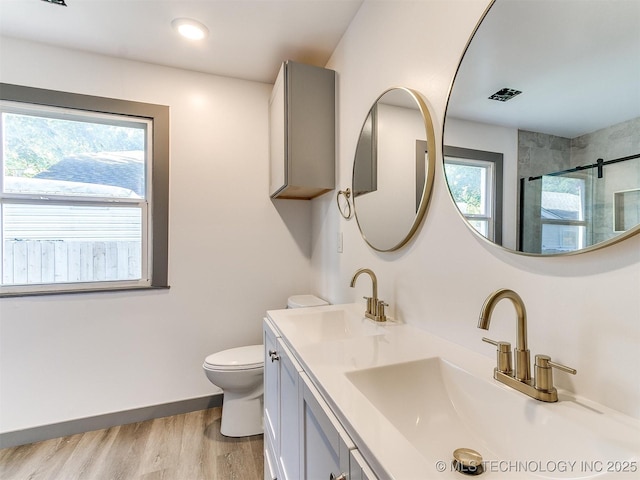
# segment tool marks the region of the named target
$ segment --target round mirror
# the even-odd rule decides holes
[[[447,107],[443,140],[444,169],[450,192],[462,216],[476,233],[510,250],[535,255],[574,253],[597,248],[617,242],[640,231],[640,1],[538,1],[495,0],[486,13],[469,43],[455,77]]]
[[[405,88],[393,88],[383,93],[372,106],[363,125],[357,145],[353,168],[352,189],[355,214],[360,231],[367,244],[377,251],[393,251],[404,245],[416,230],[426,210],[433,182],[435,151],[435,142],[433,126],[427,106],[418,92]]]

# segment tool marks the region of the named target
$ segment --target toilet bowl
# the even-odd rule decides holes
[[[230,437],[240,437],[263,434],[263,422],[262,418],[263,400],[264,345],[252,345],[229,349],[207,356],[203,364],[203,369],[208,379],[214,384],[221,388],[224,392],[222,417],[220,430],[223,435]]]
[[[263,434],[263,387],[264,365],[264,345],[251,345],[233,348],[215,353],[206,357],[202,367],[208,379],[215,385],[222,389],[224,394],[221,424],[221,434],[230,437],[240,437]],[[312,295],[295,295],[288,298],[287,308],[300,308],[313,306],[328,305],[326,301]]]

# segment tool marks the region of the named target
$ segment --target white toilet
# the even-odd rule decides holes
[[[220,430],[223,435],[230,437],[240,437],[263,434],[263,385],[264,363],[264,345],[253,345],[234,348],[212,354],[206,357],[203,366],[207,378],[224,392],[222,417]],[[327,305],[326,301],[312,295],[295,295],[288,298],[287,308],[298,308],[314,306]]]
[[[318,306],[329,305],[329,303],[322,299],[313,295],[307,294],[300,295],[294,295],[289,297],[287,303],[287,308],[300,308]]]

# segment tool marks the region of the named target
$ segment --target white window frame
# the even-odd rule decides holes
[[[142,217],[141,278],[136,280],[107,280],[84,282],[0,285],[0,297],[37,294],[86,292],[158,288],[168,288],[168,204],[169,108],[164,106],[59,92],[5,84],[0,84],[0,100],[3,112],[24,113],[74,120],[104,121],[110,124],[118,124],[118,119],[122,119],[123,125],[140,124],[146,128],[145,188],[144,198],[121,198],[86,196],[45,195],[17,193],[3,193],[2,182],[5,175],[0,175],[0,207],[5,204],[103,206],[115,208],[126,207],[140,208]],[[4,238],[2,234],[2,208],[0,208],[0,239]]]

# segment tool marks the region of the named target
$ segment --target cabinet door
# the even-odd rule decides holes
[[[264,374],[264,424],[265,436],[269,437],[271,443],[276,451],[273,453],[277,454],[277,439],[279,435],[279,397],[280,385],[279,362],[277,359],[277,341],[276,334],[266,318],[263,322],[263,338],[265,349]]]
[[[366,462],[358,450],[352,450],[350,453],[350,473],[349,480],[378,480],[378,478],[373,471]]]
[[[279,463],[283,480],[297,480],[301,478],[300,467],[299,421],[300,387],[300,376],[301,368],[287,347],[278,338],[278,349],[280,368],[280,393],[279,416],[280,420],[279,443]]]
[[[302,395],[300,409],[301,416],[300,443],[301,447],[302,477],[306,480],[322,480],[344,478],[349,474],[349,451],[355,446],[327,405],[306,374],[302,373],[300,377],[302,386]]]
[[[274,195],[284,187],[287,183],[287,165],[286,150],[285,146],[286,142],[286,137],[285,118],[286,114],[285,105],[285,64],[282,64],[273,88],[269,104],[269,122],[270,144],[270,196]]]
[[[274,450],[273,446],[268,436],[264,435],[264,480],[278,480],[279,474],[278,467]]]
[[[325,68],[288,61],[282,65],[276,80],[269,103],[270,157],[270,196],[276,198],[312,198],[333,189],[335,184],[335,72]]]

